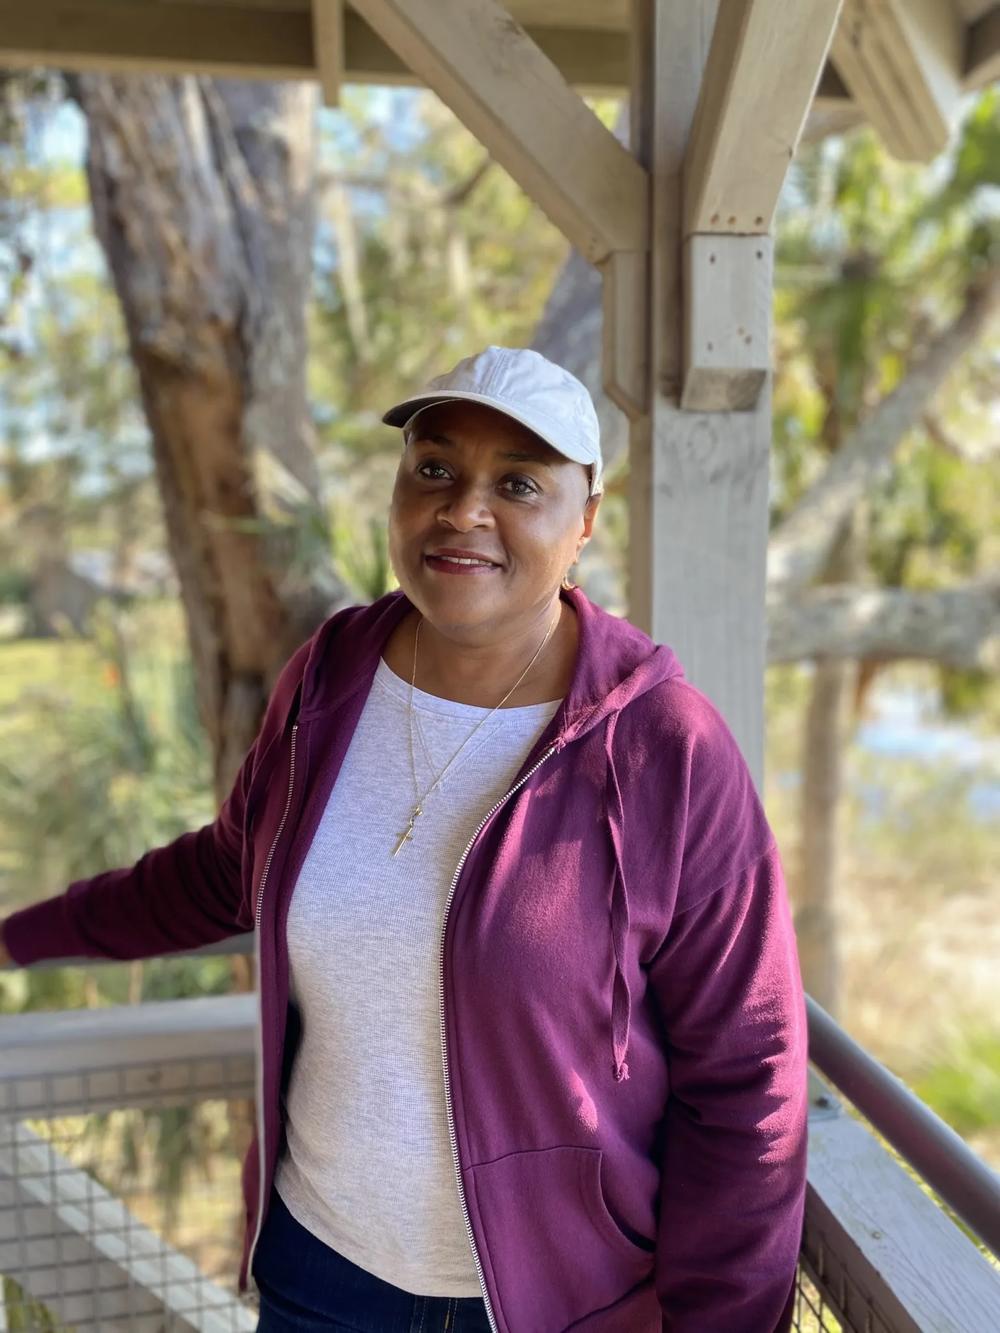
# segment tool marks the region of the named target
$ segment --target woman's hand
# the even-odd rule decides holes
[[[13,960],[10,955],[5,943],[3,933],[4,922],[0,920],[0,969],[6,967],[15,965]]]

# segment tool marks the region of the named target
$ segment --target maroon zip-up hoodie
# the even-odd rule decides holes
[[[493,1325],[504,1333],[769,1333],[787,1328],[800,1236],[805,1181],[806,1029],[795,947],[777,850],[743,760],[719,713],[684,678],[672,652],[574,592],[565,595],[579,619],[579,653],[569,692],[505,800],[470,838],[441,930],[444,1083],[452,1124],[457,1176]],[[384,644],[411,604],[399,593],[332,617],[287,664],[231,795],[214,823],[147,854],[134,867],[98,875],[8,918],[5,942],[17,962],[76,955],[133,958],[186,949],[256,927],[260,1002],[259,1133],[244,1170],[247,1231],[244,1282],[282,1143],[282,1085],[294,1059],[295,1021],[288,1004],[287,911],[294,884],[363,707]]]

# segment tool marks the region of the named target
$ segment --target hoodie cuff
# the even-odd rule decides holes
[[[90,953],[80,936],[72,916],[68,896],[64,893],[15,912],[6,918],[2,926],[3,941],[15,965],[24,966],[50,959],[77,958]]]

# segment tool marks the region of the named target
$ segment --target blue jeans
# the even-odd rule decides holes
[[[349,1262],[298,1223],[275,1190],[254,1256],[253,1274],[260,1293],[260,1316],[256,1333],[491,1333],[484,1302],[477,1298],[417,1297],[385,1282]]]

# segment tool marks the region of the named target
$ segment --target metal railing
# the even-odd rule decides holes
[[[900,1081],[846,1033],[814,1000],[808,999],[810,1052],[813,1063],[939,1196],[994,1254],[1000,1254],[1000,1177],[970,1149],[963,1139]]]
[[[239,1164],[249,1136],[254,1080],[255,997],[240,995],[61,1013],[32,1013],[0,1019],[0,1328],[35,1330],[199,1330],[228,1333],[255,1328],[255,1313],[234,1291],[241,1226]],[[987,1333],[1000,1328],[1000,1276],[978,1246],[928,1192],[930,1187],[986,1239],[995,1237],[1000,1210],[996,1178],[933,1114],[813,1005],[809,1024],[815,1065],[831,1082],[814,1076],[806,1220],[793,1319],[795,1333]],[[909,1159],[920,1179],[890,1149]]]

